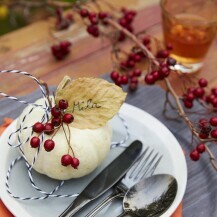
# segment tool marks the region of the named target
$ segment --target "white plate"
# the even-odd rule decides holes
[[[163,154],[163,158],[154,174],[165,173],[173,175],[178,180],[178,192],[175,200],[171,207],[161,217],[169,217],[175,210],[182,200],[186,188],[187,178],[187,168],[185,158],[182,150],[177,141],[170,131],[160,122],[155,118],[149,114],[133,106],[125,104],[121,107],[120,113],[128,123],[131,134],[131,137],[128,142],[129,143],[133,140],[137,139],[143,141],[144,147],[148,145],[155,148],[155,150]],[[8,137],[11,132],[15,131],[16,121],[14,121],[7,129],[2,136],[0,140],[0,151],[1,155],[0,162],[0,192],[1,198],[10,211],[17,217],[57,217],[69,204],[72,200],[72,198],[50,198],[45,200],[33,201],[20,201],[15,199],[8,195],[5,186],[6,173],[11,162],[16,157],[20,155],[17,149],[10,148],[7,144]],[[29,182],[24,161],[22,161],[17,164],[12,173],[10,184],[13,193],[17,194],[23,197],[36,196],[42,196],[32,188]],[[98,173],[124,149],[122,148],[116,148],[111,150],[103,165],[91,174],[85,177],[79,179],[67,181],[58,193],[59,194],[79,193],[87,184]],[[35,172],[34,175],[36,182],[42,189],[49,191],[53,189],[57,182]],[[125,136],[125,131],[119,119],[116,117],[111,120],[114,133],[113,140],[120,140]],[[116,202],[102,211],[98,216],[107,217],[105,216],[113,217],[117,216],[121,209],[120,203]],[[86,209],[86,211],[97,204],[95,202]],[[78,214],[79,217],[84,216],[84,212]]]

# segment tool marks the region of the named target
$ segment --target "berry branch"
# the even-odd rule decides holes
[[[170,93],[173,97],[175,101],[177,108],[176,108],[178,114],[186,123],[192,133],[192,143],[193,141],[194,136],[200,140],[202,142],[212,142],[217,140],[212,138],[207,139],[201,138],[191,121],[186,114],[180,101],[180,97],[177,94],[172,86],[172,85],[168,78],[165,78],[163,79],[166,85],[167,90],[166,93],[166,99],[165,103],[167,100],[169,104],[172,109],[175,109],[174,107],[168,98],[168,93]],[[157,66],[161,65],[160,64],[156,59],[154,55],[148,50],[146,46],[143,45],[141,41],[139,41],[137,37],[126,29],[126,28],[121,27],[117,22],[111,19],[107,19],[107,22],[115,28],[121,31],[122,32],[135,43],[136,43],[136,45],[142,49],[149,61],[154,63]],[[210,149],[208,149],[208,152],[212,166],[217,170],[217,164],[213,155]],[[195,155],[195,150],[193,150],[193,151],[190,155],[193,161],[194,160],[198,160],[199,158],[198,150]],[[199,150],[202,154],[204,151],[204,145],[203,143],[198,145],[198,147],[202,147],[203,150]],[[199,102],[203,104],[204,107],[208,107],[204,101],[199,100]],[[206,83],[203,79],[201,83]],[[166,107],[165,106],[164,113],[166,112]],[[167,118],[171,119],[171,116]],[[207,144],[205,147],[206,147],[207,150]]]
[[[52,106],[51,112],[52,118],[47,122],[45,124],[38,122],[34,124],[32,129],[35,134],[30,140],[30,144],[32,148],[37,148],[39,147],[41,143],[40,138],[39,138],[42,133],[47,134],[48,137],[51,136],[50,138],[44,141],[44,147],[45,151],[50,152],[55,148],[55,143],[54,138],[55,136],[58,132],[60,128],[62,128],[67,142],[68,147],[71,151],[73,155],[73,158],[69,153],[69,152],[61,157],[61,163],[63,166],[67,166],[71,165],[76,170],[79,165],[79,161],[75,156],[75,154],[71,146],[71,134],[69,124],[70,124],[74,121],[74,117],[71,113],[66,113],[66,109],[68,108],[68,103],[65,99],[60,99],[58,104],[53,107]],[[66,132],[64,125],[67,125],[68,131],[68,136]]]

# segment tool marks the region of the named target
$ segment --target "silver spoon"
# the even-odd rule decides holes
[[[178,186],[176,179],[173,176],[165,174],[160,174],[158,175],[154,175],[148,178],[142,180],[136,184],[128,190],[124,197],[123,204],[124,212],[120,215],[118,217],[128,216],[133,217],[157,217],[163,214],[171,205],[176,197]]]

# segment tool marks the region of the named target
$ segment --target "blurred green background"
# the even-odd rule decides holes
[[[11,31],[13,31],[29,24],[38,20],[45,19],[50,16],[55,14],[55,8],[49,6],[43,7],[45,6],[38,6],[40,7],[34,6],[29,6],[29,3],[34,3],[38,4],[46,2],[43,0],[0,0],[0,36]],[[74,2],[77,0],[59,0],[59,2]],[[22,2],[22,4],[19,3]]]

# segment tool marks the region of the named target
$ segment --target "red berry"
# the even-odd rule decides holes
[[[60,48],[63,55],[67,55],[70,51],[69,46],[70,48],[71,44],[69,41],[64,41],[60,42]]]
[[[137,12],[133,10],[128,10],[130,11],[125,12],[134,16],[138,13]]]
[[[160,77],[161,78],[167,77],[169,75],[170,71],[168,67],[166,66],[162,66],[164,67],[161,67],[159,71]]]
[[[133,77],[134,76],[138,77],[141,76],[142,72],[140,69],[134,69],[133,73]]]
[[[145,36],[142,41],[143,43],[143,45],[147,46],[146,45],[150,44],[150,37],[146,36]]]
[[[52,125],[56,127],[58,127],[61,123],[61,119],[59,118],[53,118],[51,121]]]
[[[198,151],[197,150],[193,150],[190,154],[190,158],[194,161],[198,161],[200,159],[200,155]]]
[[[60,109],[64,109],[63,110],[68,108],[68,101],[63,99],[59,100],[59,101],[58,105]]]
[[[132,60],[127,61],[127,64],[126,64],[128,68],[133,68],[135,66],[135,62]]]
[[[203,118],[199,120],[199,125],[200,127],[204,127],[208,125],[206,124],[210,125],[207,123],[209,123],[207,119]]]
[[[139,51],[136,53],[142,57],[140,58],[144,58],[146,56],[144,52],[143,51]]]
[[[128,56],[128,60],[134,60],[134,56],[137,54],[134,53],[130,53]]]
[[[72,44],[68,41],[61,41],[60,44],[60,48],[63,50],[67,50],[71,45]]]
[[[150,85],[155,83],[155,80],[153,75],[149,74],[148,73],[145,77],[145,82]]]
[[[130,81],[131,83],[135,83],[138,84],[138,80],[137,77],[132,77]]]
[[[121,80],[121,84],[125,84],[124,85],[128,84],[128,77],[126,75],[122,75],[120,78]]]
[[[206,79],[204,78],[200,78],[202,79],[199,79],[198,83],[200,87],[206,87],[208,83]]]
[[[195,97],[193,93],[189,93],[185,96],[186,100],[191,101],[192,101],[196,98]]]
[[[89,21],[90,19],[91,24],[95,25],[98,24],[98,18],[96,17],[89,17]]]
[[[64,123],[69,124],[73,122],[74,120],[74,116],[71,114],[67,113],[63,115],[63,121]]]
[[[64,155],[63,155],[61,159],[61,163],[63,166],[67,166],[73,163],[71,162],[73,161],[72,158],[72,156],[68,154]]]
[[[39,147],[40,143],[40,139],[37,137],[32,137],[30,141],[30,144],[32,148],[36,148]]]
[[[89,12],[89,18],[97,17],[97,14],[94,12]]]
[[[73,21],[73,14],[69,13],[67,14],[66,15],[66,19],[70,21]]]
[[[193,102],[191,101],[189,101],[185,99],[184,101],[183,99],[184,105],[185,107],[189,109],[193,107]]]
[[[158,58],[166,58],[170,55],[169,54],[168,50],[160,50],[159,52],[158,50],[157,57]]]
[[[44,127],[44,133],[48,135],[52,134],[54,131],[54,126],[50,123],[46,123]]]
[[[205,149],[205,145],[206,144],[202,143],[198,145],[197,148],[196,148],[199,153],[201,153],[205,152],[206,148]]]
[[[157,81],[160,77],[160,75],[158,71],[153,71],[152,70],[151,75],[153,75],[155,81]]]
[[[139,54],[135,54],[133,57],[133,60],[136,62],[140,62],[142,58]]]
[[[112,71],[110,75],[111,79],[114,81],[116,81],[119,77],[119,73],[116,71]]]
[[[52,53],[54,56],[59,52],[61,52],[61,49],[59,45],[52,45],[51,48]]]
[[[209,123],[213,126],[217,126],[217,117],[212,117],[211,119],[210,117]]]
[[[115,84],[118,86],[121,86],[122,82],[122,80],[120,76],[115,80]]]
[[[196,88],[190,87],[187,89],[187,93],[193,93],[195,89]]]
[[[212,95],[208,95],[206,98],[206,102],[208,103],[212,103],[213,99],[215,99],[215,95],[211,94]]]
[[[119,21],[119,24],[124,27],[128,26],[127,25],[127,20],[123,18],[122,17]]]
[[[96,25],[90,24],[92,25],[87,26],[87,32],[93,36],[96,37],[100,36],[99,35],[99,30],[97,25]]]
[[[60,19],[62,18],[62,12],[61,8],[57,8],[55,12],[56,12],[57,17]]]
[[[173,45],[170,43],[169,42],[166,46],[167,50],[173,50]]]
[[[128,24],[125,28],[130,32],[133,32],[133,27],[129,25]]]
[[[61,113],[61,111],[59,107],[55,106],[51,109],[51,113],[53,117],[56,117],[54,118],[60,117]]]
[[[201,132],[200,134],[199,132],[199,138],[204,139],[208,138],[210,136],[208,135],[210,134]]]
[[[193,92],[196,97],[202,97],[205,93],[204,89],[200,87],[198,87],[193,91],[195,92]]]
[[[132,90],[132,92],[136,90],[138,88],[138,84],[136,83],[130,83],[128,87],[131,92]]]
[[[62,60],[64,57],[65,56],[61,48],[60,49],[60,45],[53,45],[51,48],[53,56],[58,60]]]
[[[216,97],[217,95],[217,88],[213,88],[211,89],[212,95],[213,93]]]
[[[121,31],[119,34],[118,41],[120,41],[120,42],[125,40],[126,39],[126,35]],[[125,67],[126,67],[126,66],[125,65]]]
[[[43,132],[44,128],[44,125],[42,123],[38,122],[34,124],[33,127],[33,131],[37,133],[39,133]]]
[[[120,68],[124,70],[127,68],[127,62],[123,61],[120,63]]]
[[[98,16],[100,20],[101,19],[104,19],[109,15],[105,12],[99,12]]]
[[[49,152],[53,150],[55,145],[54,141],[50,139],[46,140],[44,143],[44,147],[47,152]]]
[[[89,15],[89,11],[85,9],[81,9],[80,12],[81,17],[88,17]]]
[[[211,133],[210,133],[212,138],[217,138],[217,130],[212,130]]]
[[[213,98],[215,99],[212,99],[211,104],[212,102],[213,107],[217,108],[217,98]]]
[[[199,122],[199,127],[201,130],[201,132],[199,133],[203,134],[207,134],[203,136],[201,137],[206,137],[207,138],[211,130],[211,127],[208,121],[209,120],[204,119],[200,119]]]
[[[134,71],[130,71],[129,73],[128,71],[128,76],[131,80],[133,77],[136,77],[133,72]]]
[[[76,168],[78,167],[80,163],[78,159],[74,157],[73,156],[71,165],[74,169],[78,169]]]
[[[207,129],[211,127],[210,126],[208,120],[207,120],[204,118],[203,118],[199,120],[199,128],[203,130],[204,131],[206,131],[206,129],[209,130]]]
[[[134,16],[132,14],[128,13],[126,14],[125,14],[124,18],[127,20],[128,24],[132,22],[134,18]]]
[[[166,67],[168,67],[168,64],[165,62],[160,62],[160,66],[161,68]]]

